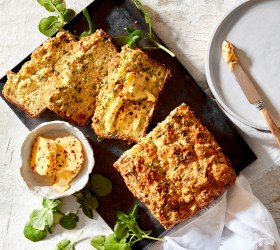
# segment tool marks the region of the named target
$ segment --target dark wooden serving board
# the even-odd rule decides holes
[[[155,127],[157,123],[161,121],[176,107],[185,102],[194,110],[195,114],[212,133],[230,160],[236,172],[238,173],[257,158],[255,155],[233,127],[231,123],[219,108],[204,92],[197,84],[189,73],[180,63],[177,59],[170,56],[162,50],[151,50],[146,52],[158,61],[171,68],[172,76],[168,81],[162,94],[149,127],[148,131]],[[153,229],[153,236],[158,236],[166,231],[147,210],[145,206],[135,198],[126,187],[120,174],[113,168],[113,164],[125,150],[133,146],[119,140],[104,140],[99,143],[96,136],[89,125],[86,127],[80,128],[88,138],[93,148],[96,162],[93,172],[102,174],[110,179],[113,184],[113,190],[111,194],[100,199],[100,206],[97,211],[112,229],[115,224],[117,210],[130,211],[134,204],[138,203],[140,206],[139,224],[145,229]],[[147,32],[147,27],[142,17],[130,0],[120,0],[116,1],[106,0],[96,0],[88,6],[88,10],[96,28],[101,28],[113,37],[115,37],[125,34],[124,27],[130,27],[139,28]],[[31,130],[43,122],[55,120],[65,120],[50,111],[45,111],[41,117],[34,119],[25,114],[24,112],[8,102],[8,104],[12,110],[25,125],[29,129]],[[89,27],[82,13],[79,13],[71,22],[66,25],[65,29],[77,34],[81,33]],[[149,244],[149,241],[143,241],[134,248],[137,249],[142,249]],[[17,72],[23,63],[30,59],[27,57],[11,71]],[[0,85],[1,93],[6,80],[6,76],[0,80]]]

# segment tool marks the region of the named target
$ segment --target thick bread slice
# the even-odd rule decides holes
[[[96,97],[99,91],[103,78],[108,74],[108,64],[118,51],[112,41],[111,37],[101,30],[97,30],[94,34],[82,38],[73,44],[73,48],[60,58],[54,66],[54,70],[55,72],[53,80],[55,83],[52,88],[45,92],[44,99],[46,102],[48,108],[60,115],[76,123],[81,126],[86,125],[93,115],[94,114]]]
[[[159,95],[163,88],[166,80],[170,75],[170,70],[163,65],[151,59],[141,49],[131,49],[127,46],[123,46],[121,53],[117,54],[110,64],[109,69],[108,76],[97,98],[96,109],[94,114],[92,126],[96,134],[103,138],[117,138],[130,141],[137,142],[145,136],[147,127],[152,117],[154,109],[158,99]]]
[[[48,39],[45,43],[34,51],[31,56],[31,60],[25,63],[21,68],[18,73],[7,72],[7,81],[2,92],[5,98],[9,101],[22,109],[30,115],[30,116],[35,117],[39,116],[47,107],[43,99],[45,91],[48,87],[50,78],[52,78],[54,71],[53,65],[57,62],[59,58],[71,49],[72,43],[76,40],[69,32],[59,32],[56,37]]]
[[[151,212],[165,228],[169,228],[175,224],[184,220],[193,215],[200,209],[206,206],[234,183],[236,175],[227,158],[211,134],[194,115],[190,108],[187,105],[183,104],[177,108],[162,122],[158,124],[156,128],[137,144],[123,154],[120,158],[114,165],[122,175],[127,186],[132,193],[145,204]]]

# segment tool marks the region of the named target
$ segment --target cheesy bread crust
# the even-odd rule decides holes
[[[121,174],[129,190],[139,199],[146,204],[147,207],[163,226],[167,229],[195,214],[197,211],[206,206],[213,200],[224,193],[235,181],[236,175],[227,158],[211,134],[194,115],[190,108],[185,103],[173,110],[171,113],[164,121],[158,124],[156,128],[137,144],[123,154],[114,166]]]
[[[140,49],[130,49],[127,45],[123,47],[121,52],[114,57],[109,66],[108,75],[104,85],[101,90],[97,98],[96,107],[93,119],[92,127],[97,135],[103,138],[117,138],[134,142],[138,142],[141,138],[145,136],[147,127],[152,117],[159,95],[162,90],[167,79],[170,75],[170,70],[163,65],[153,60]]]

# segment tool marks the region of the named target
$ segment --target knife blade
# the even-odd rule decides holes
[[[254,105],[263,101],[260,94],[256,88],[251,80],[243,69],[239,62],[237,61],[233,68],[233,71],[232,71],[234,75],[236,80],[240,86],[249,102],[250,103]]]
[[[237,82],[240,86],[243,92],[251,105],[252,103],[258,110],[262,116],[265,120],[270,130],[275,137],[277,142],[280,148],[280,130],[273,119],[268,109],[264,105],[262,98],[259,92],[252,81],[242,67],[239,61],[234,52],[234,48],[233,44],[227,41],[223,41],[222,46],[222,50],[223,56],[225,60],[229,65],[230,70],[234,75]]]

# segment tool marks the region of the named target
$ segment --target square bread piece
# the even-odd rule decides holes
[[[158,124],[156,128],[137,144],[123,154],[114,166],[121,174],[127,186],[134,196],[146,204],[147,207],[159,222],[167,229],[195,214],[197,211],[206,206],[217,197],[221,196],[235,181],[236,175],[227,158],[211,134],[194,115],[190,108],[185,103],[173,110],[171,113],[164,121]]]
[[[119,54],[117,54],[110,64],[107,78],[97,98],[96,109],[94,114],[92,126],[96,134],[102,138],[117,138],[134,142],[138,142],[141,138],[145,136],[147,127],[152,117],[159,95],[163,88],[166,80],[170,75],[170,70],[163,65],[157,62],[152,59],[140,49],[132,49],[125,45]]]

